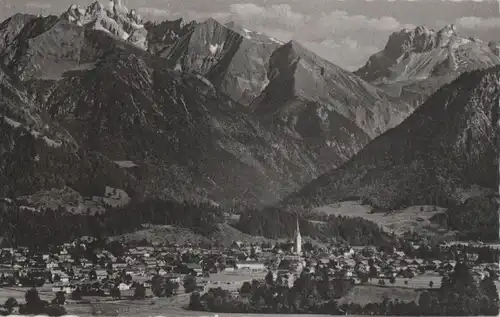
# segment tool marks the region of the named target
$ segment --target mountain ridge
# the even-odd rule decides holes
[[[418,107],[421,103],[441,86],[451,82],[463,72],[491,67],[500,64],[500,57],[498,49],[494,42],[485,43],[479,39],[461,36],[453,24],[449,24],[437,31],[421,26],[410,29],[406,28],[391,34],[383,50],[371,56],[364,66],[353,73],[382,89],[392,96],[405,100],[414,108]]]
[[[325,174],[302,188],[296,195],[292,195],[283,201],[286,206],[301,201],[301,196],[309,202],[304,205],[326,204],[340,200],[354,197],[384,208],[395,208],[410,204],[438,203],[445,204],[457,188],[466,187],[474,184],[489,188],[497,188],[496,164],[495,154],[498,150],[498,132],[495,125],[498,120],[498,94],[500,74],[500,66],[484,70],[478,70],[461,75],[457,80],[441,88],[399,126],[389,130],[374,140],[350,160],[339,168]],[[403,171],[410,176],[421,176],[425,178],[406,182],[404,187],[401,181],[408,177],[397,174]],[[419,175],[418,168],[434,170],[433,174]],[[421,182],[422,193],[413,192],[412,187],[418,187]],[[439,201],[430,201],[426,197],[433,197]],[[350,184],[347,188],[340,184]],[[413,201],[409,201],[411,195]]]

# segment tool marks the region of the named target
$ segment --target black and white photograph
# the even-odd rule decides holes
[[[500,316],[500,0],[0,0],[0,316],[272,317],[383,316]]]

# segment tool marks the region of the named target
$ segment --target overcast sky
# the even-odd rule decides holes
[[[353,70],[361,66],[370,55],[382,49],[391,33],[405,27],[412,27],[418,25],[425,25],[431,28],[439,29],[450,23],[454,23],[463,35],[478,37],[486,41],[493,40],[500,40],[500,13],[498,0],[483,1],[477,0],[295,0],[228,0],[121,0],[130,9],[135,8],[147,19],[162,20],[182,17],[187,20],[202,20],[212,17],[222,22],[233,20],[251,29],[265,33],[284,41],[295,39],[311,49],[321,56],[349,70]],[[17,12],[44,13],[60,13],[68,8],[76,0],[0,0],[0,21]],[[82,6],[88,5],[93,0],[82,0],[78,3]],[[109,0],[101,0],[105,5]]]

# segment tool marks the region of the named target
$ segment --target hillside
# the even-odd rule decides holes
[[[414,29],[404,29],[392,34],[383,50],[371,56],[365,65],[354,73],[365,80],[376,85],[384,90],[392,96],[406,100],[416,107],[441,86],[451,82],[463,72],[490,67],[500,64],[500,56],[493,42],[486,43],[479,39],[461,36],[454,25],[447,25],[443,29],[436,31],[420,25]]]
[[[373,236],[373,231],[367,231],[365,221],[375,221],[386,226],[399,216],[406,225],[418,217],[426,229],[441,231],[456,230],[459,237],[498,241],[498,194],[493,194],[498,188],[498,97],[500,86],[500,65],[492,68],[465,73],[452,83],[441,88],[410,116],[398,126],[389,130],[371,142],[351,159],[340,167],[324,174],[274,206],[258,211],[250,211],[241,216],[239,224],[243,231],[270,237],[293,233],[293,224],[284,220],[292,218],[298,212],[304,219],[321,220],[333,216],[363,219],[360,225],[367,239]],[[404,209],[419,213],[419,206],[441,206],[439,213],[421,213],[420,217],[406,216],[399,211]],[[362,211],[354,215],[346,215],[346,207],[337,206],[343,202]],[[339,232],[350,239],[360,235],[343,230]],[[475,215],[475,222],[467,220],[471,211]],[[311,232],[319,232],[317,224]],[[337,230],[329,234],[339,234]],[[476,229],[481,224],[481,231]]]
[[[251,203],[277,199],[287,187],[292,188],[320,172],[318,168],[309,165],[315,154],[298,150],[304,147],[301,143],[267,131],[241,110],[240,106],[217,92],[211,84],[201,76],[184,74],[162,67],[162,60],[142,58],[125,50],[116,50],[114,55],[109,55],[98,63],[94,69],[66,73],[63,79],[52,82],[31,81],[30,86],[36,85],[36,100],[46,100],[41,107],[50,117],[68,130],[81,147],[97,152],[113,161],[127,164],[117,164],[137,177],[138,183],[134,191],[141,197],[158,197],[194,200],[212,200],[218,202],[230,203],[235,199]]]
[[[315,149],[310,143],[291,137],[279,130],[265,127],[242,106],[221,93],[205,78],[196,74],[179,72],[168,67],[162,58],[154,56],[134,46],[95,30],[84,30],[82,36],[84,40],[81,52],[95,59],[89,67],[61,68],[57,77],[33,77],[12,91],[13,95],[22,92],[26,97],[15,102],[15,107],[30,108],[43,117],[51,129],[60,133],[59,139],[49,138],[53,143],[44,144],[31,137],[25,140],[27,147],[36,142],[34,151],[25,151],[19,147],[14,148],[9,165],[5,165],[5,185],[16,189],[6,189],[1,194],[12,199],[24,196],[23,200],[43,206],[54,206],[58,202],[76,199],[80,203],[69,205],[69,210],[102,209],[94,203],[93,196],[105,198],[106,187],[122,191],[133,200],[152,198],[213,202],[230,207],[253,206],[273,202],[343,161],[324,154],[321,147]],[[3,142],[13,142],[14,135],[22,135],[24,130],[16,124],[9,126]],[[62,37],[66,26],[71,31],[75,26],[58,21]],[[46,176],[54,173],[55,178]],[[41,50],[48,46],[40,45]]]
[[[500,67],[466,73],[452,83],[441,88],[399,126],[388,131],[373,141],[343,166],[323,175],[286,199],[284,205],[300,204],[307,206],[326,204],[349,199],[360,199],[378,207],[391,209],[418,204],[432,204],[446,206],[453,202],[457,192],[475,185],[487,188],[497,188],[498,184],[497,170],[498,164],[497,159],[498,149],[497,140],[498,100]]]

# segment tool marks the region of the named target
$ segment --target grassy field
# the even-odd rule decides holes
[[[264,279],[267,272],[254,272],[246,270],[241,270],[233,272],[221,272],[217,274],[213,274],[206,278],[198,278],[198,283],[206,283],[208,288],[215,288],[219,287],[233,291],[239,289],[244,281],[250,281],[254,279]]]
[[[430,289],[429,284],[432,280],[434,289],[439,288],[441,284],[442,277],[437,274],[433,273],[427,273],[421,276],[417,276],[411,279],[403,278],[396,278],[395,284],[391,284],[388,279],[384,279],[385,283],[387,283],[381,287],[398,287],[416,289]],[[367,284],[378,285],[378,278],[373,278]],[[408,280],[408,284],[403,283]]]
[[[369,303],[373,303],[382,302],[384,298],[393,299],[397,299],[401,301],[409,302],[414,301],[418,302],[418,299],[421,291],[415,289],[396,287],[381,287],[373,285],[357,285],[345,296],[338,301],[339,305],[351,303],[356,303],[361,305],[365,305]]]
[[[393,211],[389,213],[373,213],[373,208],[368,205],[363,205],[356,201],[348,201],[320,207],[314,209],[315,212],[324,214],[351,217],[360,217],[378,224],[388,232],[393,232],[397,235],[401,235],[411,229],[418,232],[431,235],[438,235],[451,234],[449,232],[438,225],[430,222],[430,218],[437,214],[445,212],[446,209],[433,206],[413,206],[405,209]]]

